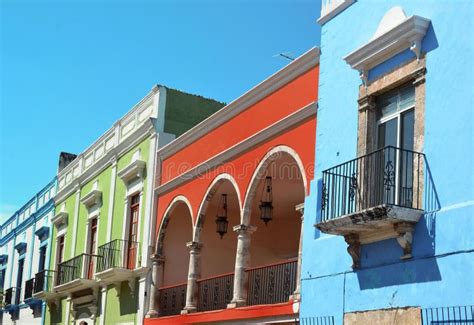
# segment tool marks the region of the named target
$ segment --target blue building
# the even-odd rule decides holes
[[[45,268],[49,263],[51,240],[50,234],[51,230],[50,221],[54,214],[54,197],[56,190],[56,177],[40,191],[12,216],[0,226],[0,286],[1,298],[0,324],[42,324],[43,302],[34,298],[35,289],[39,290],[41,286],[45,284],[44,275]]]
[[[453,324],[454,320],[473,324],[474,304],[474,169],[473,140],[474,44],[473,21],[474,5],[473,1],[369,0],[324,0],[319,21],[322,26],[318,117],[315,174],[311,187],[311,195],[305,202],[302,285],[301,323],[308,324],[326,321],[336,324]]]

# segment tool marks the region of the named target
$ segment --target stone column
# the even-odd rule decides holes
[[[251,234],[256,230],[256,226],[249,226],[241,224],[233,227],[233,230],[238,233],[237,253],[234,276],[234,281],[233,298],[231,302],[228,306],[228,308],[234,308],[246,305],[247,301],[248,279],[247,275],[245,271],[249,267],[250,261],[250,244]]]
[[[146,316],[146,318],[158,317],[159,313],[159,290],[158,290],[161,285],[163,277],[163,273],[164,257],[160,255],[154,254],[151,259],[152,261],[152,282],[150,292],[150,302],[149,304],[150,308]]]
[[[200,253],[201,248],[203,244],[193,241],[186,244],[190,249],[190,256],[189,263],[188,276],[186,296],[186,304],[184,308],[181,313],[184,314],[195,312],[197,310],[198,290],[198,286],[197,281],[201,276]]]
[[[297,273],[296,278],[297,282],[296,284],[296,288],[293,294],[290,298],[292,300],[297,301],[301,301],[301,277],[302,257],[303,235],[304,213],[304,203],[302,203],[295,206],[295,210],[299,212],[301,216],[301,225],[299,243],[298,252]]]

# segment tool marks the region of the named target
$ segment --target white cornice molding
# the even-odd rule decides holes
[[[366,80],[368,70],[389,59],[395,55],[409,48],[414,52],[419,60],[421,52],[421,43],[430,24],[430,20],[419,16],[403,17],[404,13],[400,7],[394,7],[383,18],[375,35],[370,41],[344,57],[344,60],[354,69],[358,70],[362,78]],[[394,18],[394,12],[399,21],[395,23],[393,21],[389,22],[386,20]],[[394,26],[385,31],[384,25]]]
[[[65,211],[60,211],[50,220],[53,225],[57,228],[59,229],[62,225],[66,225],[68,221],[68,213]]]
[[[108,152],[98,161],[78,177],[75,182],[67,183],[62,189],[57,191],[55,198],[54,197],[56,206],[61,203],[75,191],[75,183],[86,184],[106,168],[113,163],[114,159],[121,156],[146,139],[154,129],[154,118],[149,118],[147,122],[143,124],[117,146],[112,150]]]
[[[155,98],[161,87],[155,86],[145,97],[121,118],[114,123],[112,127],[108,130],[90,146],[76,157],[71,163],[58,173],[58,191],[61,191],[76,179],[78,178],[89,169],[94,168],[94,165],[99,164],[103,157],[112,151],[116,151],[120,144],[135,134],[137,129],[140,129],[151,118],[156,118],[157,110],[157,104]]]
[[[101,191],[97,189],[92,189],[88,194],[81,198],[81,203],[82,203],[88,208],[92,207],[92,206],[100,204],[102,199],[102,191]]]
[[[175,188],[181,184],[190,180],[216,167],[238,155],[281,133],[310,118],[313,118],[317,111],[317,102],[313,102],[275,123],[246,139],[222,152],[203,162],[182,174],[163,184],[156,188],[155,192],[158,196]]]
[[[163,147],[158,151],[158,155],[164,159],[179,151],[211,131],[239,114],[251,106],[280,88],[305,72],[319,64],[319,60],[320,52],[319,48],[314,47],[274,74],[241,96],[218,111],[173,141]]]
[[[123,182],[127,184],[130,180],[137,178],[142,178],[146,166],[146,162],[142,160],[135,160],[121,170],[117,173],[118,177],[122,179]],[[155,153],[151,153],[149,154],[153,154]]]
[[[321,6],[321,11],[320,18],[318,18],[317,22],[321,25],[325,24],[328,21],[344,10],[356,1],[354,0],[323,0]]]

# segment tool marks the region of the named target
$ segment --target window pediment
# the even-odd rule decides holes
[[[81,202],[88,208],[92,207],[92,206],[100,204],[100,203],[102,199],[102,191],[101,191],[97,189],[93,189],[86,195],[81,199]]]
[[[121,178],[124,183],[127,183],[132,180],[136,178],[142,178],[146,165],[145,161],[141,160],[135,160],[118,172],[118,176]]]
[[[367,72],[372,68],[407,49],[413,51],[419,60],[421,52],[421,43],[426,33],[431,21],[429,19],[415,15],[408,17],[406,15],[400,7],[394,7],[387,12],[381,21],[374,35],[368,42],[343,58],[352,68],[357,70],[361,73],[361,77],[365,80],[367,79]]]
[[[68,213],[63,210],[63,211],[58,212],[51,220],[51,223],[57,227],[58,228],[59,228],[63,225],[66,225],[68,220]]]

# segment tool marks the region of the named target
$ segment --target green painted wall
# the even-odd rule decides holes
[[[225,106],[225,103],[220,102],[200,96],[186,93],[166,87],[166,101],[165,118],[164,131],[168,133],[174,134],[178,137],[203,120]]]

